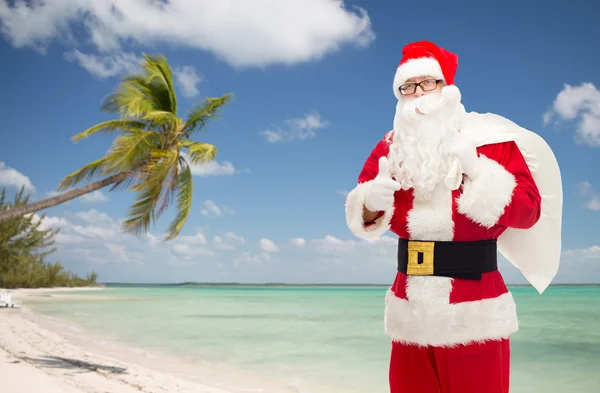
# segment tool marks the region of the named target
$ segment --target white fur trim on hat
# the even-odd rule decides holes
[[[398,67],[394,78],[393,87],[395,96],[399,99],[402,97],[399,91],[399,87],[406,82],[407,79],[415,77],[426,76],[431,76],[437,79],[445,80],[441,67],[436,59],[429,57],[423,57],[409,60],[402,64]]]

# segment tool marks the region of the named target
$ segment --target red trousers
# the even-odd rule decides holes
[[[509,338],[501,341],[489,341],[450,348],[436,347],[421,347],[408,345],[396,342],[392,343],[389,375],[390,393],[509,393],[510,351]]]

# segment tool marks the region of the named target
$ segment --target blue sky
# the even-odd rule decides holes
[[[48,225],[62,228],[55,257],[77,274],[95,270],[104,281],[376,282],[389,284],[394,274],[394,242],[390,236],[374,246],[355,238],[345,225],[344,196],[353,186],[367,154],[392,124],[395,104],[391,81],[405,43],[426,39],[459,54],[457,80],[467,111],[498,113],[539,134],[551,145],[562,168],[564,192],[563,260],[556,282],[600,282],[600,100],[599,57],[591,38],[600,36],[600,27],[594,19],[600,7],[588,1],[546,2],[544,7],[509,1],[483,6],[480,1],[428,2],[429,8],[413,2],[347,1],[343,6],[327,0],[287,0],[285,9],[275,0],[221,2],[170,0],[171,6],[159,8],[147,0],[102,0],[49,2],[30,1],[28,7],[0,0],[2,143],[0,147],[0,183],[12,190],[25,183],[36,201],[52,194],[62,177],[104,154],[113,137],[100,134],[74,145],[69,137],[111,116],[98,110],[103,98],[115,88],[122,73],[134,70],[141,53],[165,53],[175,72],[182,116],[204,97],[233,92],[236,100],[225,108],[221,119],[196,138],[220,148],[216,162],[207,168],[196,168],[193,210],[180,238],[166,245],[159,240],[175,209],[165,215],[147,237],[137,238],[119,233],[119,225],[133,199],[133,193],[103,191],[45,211]],[[504,263],[502,269],[509,283],[524,283],[518,271]],[[119,19],[109,10],[118,9]]]

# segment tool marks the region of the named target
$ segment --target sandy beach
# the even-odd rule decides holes
[[[31,393],[35,392],[54,393],[162,393],[167,392],[188,393],[230,393],[230,390],[224,390],[181,378],[93,352],[73,344],[60,335],[41,326],[23,312],[28,300],[48,298],[48,290],[11,290],[13,300],[23,305],[22,309],[0,308],[0,384],[2,393]]]

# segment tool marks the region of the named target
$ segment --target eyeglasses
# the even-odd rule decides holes
[[[431,79],[427,79],[422,81],[418,83],[407,83],[400,86],[399,90],[402,95],[409,95],[415,93],[417,85],[424,91],[433,91],[442,80]]]

